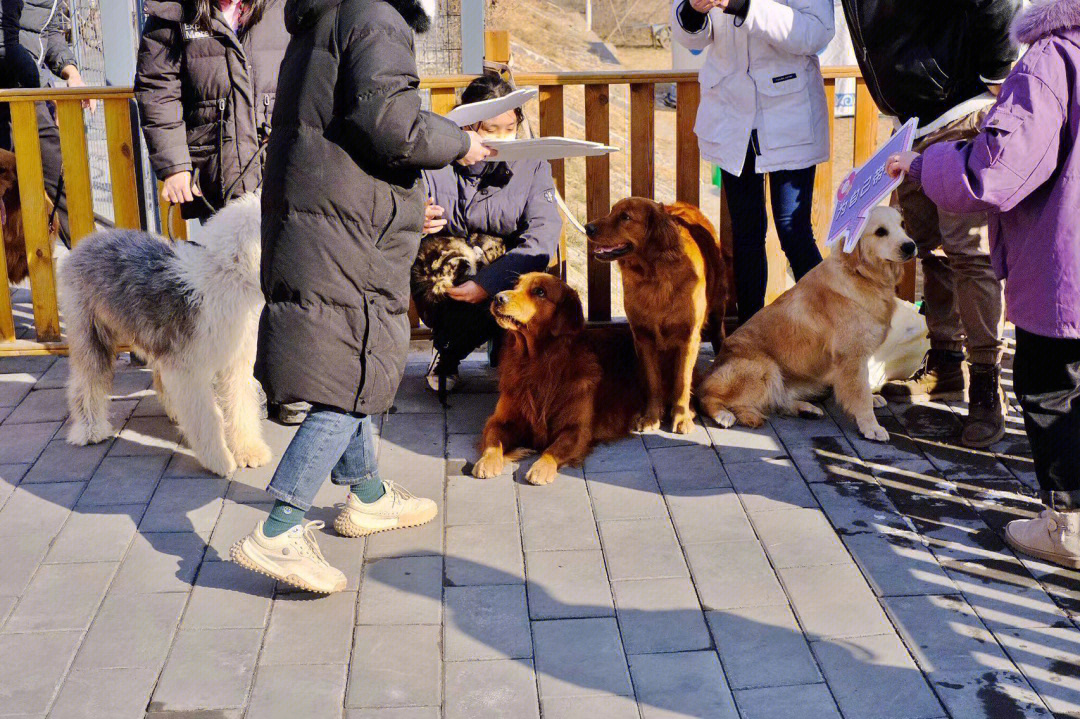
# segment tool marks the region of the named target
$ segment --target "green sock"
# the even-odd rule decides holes
[[[370,504],[380,499],[385,493],[385,489],[381,479],[375,478],[371,478],[350,486],[350,491],[360,502]]]
[[[275,503],[263,525],[263,533],[270,538],[278,536],[286,532],[301,523],[305,515],[305,511],[294,505],[279,500]]]

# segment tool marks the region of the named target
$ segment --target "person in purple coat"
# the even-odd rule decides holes
[[[1003,84],[998,101],[987,115],[981,132],[972,141],[932,145],[921,155],[907,152],[890,158],[889,169],[894,176],[905,171],[909,179],[920,182],[926,195],[943,210],[956,213],[989,212],[992,265],[1005,282],[1007,317],[1017,327],[1013,385],[1022,408],[1045,510],[1035,519],[1014,520],[1006,526],[1006,540],[1018,551],[1068,567],[1080,568],[1080,370],[1080,223],[1076,221],[1080,200],[1080,0],[1042,0],[1019,15],[1011,28],[1015,41],[1031,46]]]

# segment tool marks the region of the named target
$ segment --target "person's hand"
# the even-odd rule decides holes
[[[998,97],[1000,93],[1002,85],[1000,84],[987,84],[987,89],[993,96]]]
[[[482,302],[489,297],[488,293],[478,283],[470,280],[463,283],[461,285],[449,288],[446,292],[447,296],[454,300],[475,304]]]
[[[731,0],[689,0],[691,7],[695,10],[703,14],[714,8],[718,8],[722,10],[726,10]]]
[[[442,207],[434,204],[433,200],[429,198],[426,203],[425,208],[425,220],[422,232],[425,235],[435,234],[444,229],[447,224],[447,220],[443,218],[445,211]]]
[[[482,139],[478,133],[470,130],[466,132],[470,138],[471,145],[467,154],[457,162],[464,166],[471,166],[497,155],[496,151],[484,145]]]
[[[190,171],[181,171],[169,176],[164,180],[161,193],[162,199],[171,204],[180,204],[193,201],[194,196],[201,196],[201,192],[196,188],[192,186],[192,175]]]
[[[910,170],[911,164],[920,154],[916,152],[909,151],[895,154],[889,157],[886,164],[886,170],[889,175],[894,178],[898,177],[902,174],[907,174]]]
[[[70,88],[79,87],[86,87],[86,84],[82,77],[78,69],[75,65],[67,65],[61,71],[61,76]],[[90,110],[91,114],[95,113],[97,100],[95,99],[83,99],[82,106]]]

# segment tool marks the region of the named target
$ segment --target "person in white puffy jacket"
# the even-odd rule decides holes
[[[773,214],[781,244],[797,280],[822,260],[814,240],[811,218],[815,166],[829,158],[828,106],[817,54],[825,48],[834,34],[834,12],[832,0],[673,0],[672,27],[674,40],[692,50],[709,50],[699,77],[701,97],[695,128],[702,157],[720,167],[732,220],[739,322],[745,322],[763,306],[768,275],[765,248],[767,224],[764,175],[768,173]]]

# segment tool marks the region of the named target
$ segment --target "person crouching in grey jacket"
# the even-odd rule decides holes
[[[404,372],[409,340],[409,273],[418,249],[424,220],[424,187],[420,172],[458,162],[469,166],[490,156],[477,134],[465,132],[446,119],[421,109],[413,35],[430,27],[430,12],[414,0],[287,0],[284,20],[291,37],[282,62],[263,181],[261,282],[266,304],[261,317],[255,371],[272,403],[307,402],[313,406],[285,452],[267,489],[276,501],[267,519],[232,547],[231,556],[238,564],[309,591],[329,593],[345,589],[346,575],[329,564],[318,549],[314,534],[322,522],[301,523],[326,478],[351,490],[333,526],[340,535],[353,537],[424,524],[437,515],[436,504],[381,479],[374,450],[370,416],[389,410]]]
[[[441,234],[463,238],[478,232],[504,239],[506,254],[478,270],[473,277],[447,291],[448,300],[440,303],[424,318],[433,332],[436,356],[426,378],[430,388],[438,393],[441,376],[447,391],[452,391],[458,383],[458,366],[463,358],[482,344],[502,334],[490,312],[490,297],[513,287],[521,274],[545,270],[558,250],[561,224],[550,166],[546,161],[520,161],[510,162],[488,161],[468,167],[457,165],[424,173],[429,193],[425,234]],[[473,80],[462,93],[462,105],[502,97],[513,91],[513,87],[499,76],[486,75]],[[506,112],[472,127],[483,137],[494,139],[513,139],[524,116],[519,109]]]

